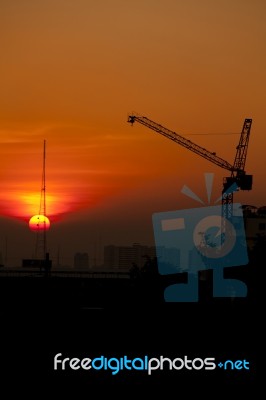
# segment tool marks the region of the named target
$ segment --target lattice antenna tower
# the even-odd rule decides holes
[[[36,258],[39,258],[44,260],[46,257],[47,250],[46,227],[46,221],[44,217],[43,226],[40,223],[40,229],[37,230],[36,242],[36,246],[35,250]],[[43,152],[43,160],[42,179],[41,188],[40,199],[39,214],[38,212],[39,217],[42,216],[46,217],[46,162],[46,142],[44,139]]]

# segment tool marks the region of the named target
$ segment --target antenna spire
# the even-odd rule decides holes
[[[43,228],[37,231],[36,246],[36,256],[40,255],[43,260],[46,258],[47,249],[46,232],[46,198],[46,144],[46,140],[44,140],[43,149],[43,166],[42,175],[41,194],[40,198],[39,215],[40,219],[43,215],[43,227],[40,223],[40,228]],[[41,254],[37,254],[40,253],[41,251]]]

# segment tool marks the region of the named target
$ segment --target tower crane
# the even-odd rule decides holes
[[[128,116],[128,122],[133,125],[136,121],[137,122],[168,138],[169,139],[195,153],[222,168],[230,171],[230,176],[225,177],[223,181],[222,199],[223,211],[225,217],[230,218],[232,214],[233,198],[233,192],[240,190],[251,190],[252,188],[253,176],[246,174],[245,167],[248,147],[251,128],[252,123],[252,119],[246,118],[244,122],[238,145],[237,144],[235,158],[233,164],[216,155],[216,153],[208,150],[194,143],[186,138],[151,120],[144,116],[134,114]]]
[[[244,122],[238,145],[237,144],[235,158],[233,164],[216,155],[216,153],[211,152],[176,133],[153,121],[143,116],[136,114],[128,115],[128,122],[133,124],[137,122],[168,138],[178,144],[197,154],[205,159],[222,168],[228,171],[231,174],[223,179],[222,202],[221,234],[220,235],[221,245],[217,248],[222,252],[217,255],[222,254],[224,243],[231,243],[234,235],[234,227],[232,230],[231,224],[226,222],[231,219],[233,222],[233,193],[238,190],[252,190],[253,176],[246,174],[245,167],[251,127],[252,123],[252,119],[246,118]],[[237,279],[229,279],[224,277],[224,267],[217,265],[216,268],[211,267],[213,259],[216,263],[216,258],[212,259],[207,256],[207,262],[211,262],[210,268],[213,272],[213,293],[214,297],[225,297],[232,296],[242,297],[246,297],[246,285]],[[193,277],[193,274],[187,271],[187,284],[175,284],[171,285],[165,289],[165,297],[166,301],[198,301],[198,284]],[[203,243],[204,251],[199,252],[204,256],[208,254],[209,244],[206,245],[206,239]]]

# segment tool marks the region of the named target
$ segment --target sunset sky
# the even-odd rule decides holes
[[[153,245],[152,214],[156,212],[196,207],[200,204],[181,194],[182,185],[187,185],[206,202],[204,173],[215,173],[213,201],[221,194],[223,178],[228,172],[138,123],[132,127],[127,122],[128,114],[136,112],[149,118],[212,151],[232,164],[245,117],[253,119],[246,166],[247,173],[254,175],[253,191],[236,193],[235,200],[243,204],[266,205],[265,169],[266,123],[265,113],[266,95],[266,2],[262,0],[127,0],[10,0],[0,0],[0,176],[1,182],[0,205],[0,252],[9,265],[20,264],[21,258],[31,258],[35,236],[28,226],[29,219],[39,211],[43,156],[43,144],[46,140],[46,210],[52,224],[47,237],[51,256],[55,259],[60,251],[62,263],[71,264],[76,251],[88,251],[92,260],[104,244],[131,244],[135,242]]]

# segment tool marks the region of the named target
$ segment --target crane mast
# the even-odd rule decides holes
[[[224,185],[225,188],[230,186],[234,181],[238,185],[239,189],[244,190],[252,190],[252,179],[253,179],[252,175],[247,175],[245,171],[245,166],[247,154],[249,140],[252,121],[252,119],[245,119],[240,137],[239,143],[236,149],[237,149],[234,162],[233,167],[231,174],[231,177],[225,178]]]
[[[144,116],[136,114],[128,116],[128,122],[133,125],[136,121],[137,122],[164,136],[182,146],[204,158],[216,165],[231,172],[230,176],[224,178],[222,196],[222,203],[225,211],[224,214],[229,218],[232,216],[233,192],[237,190],[252,190],[252,175],[247,175],[245,171],[245,166],[249,141],[252,119],[245,119],[236,152],[234,163],[232,164],[220,157],[214,152],[212,152],[196,144],[184,137],[155,122]]]
[[[237,150],[234,162],[234,169],[237,171],[244,171],[247,154],[248,145],[249,141],[251,127],[252,121],[251,119],[245,119],[243,127],[240,138],[239,143],[237,147]]]

